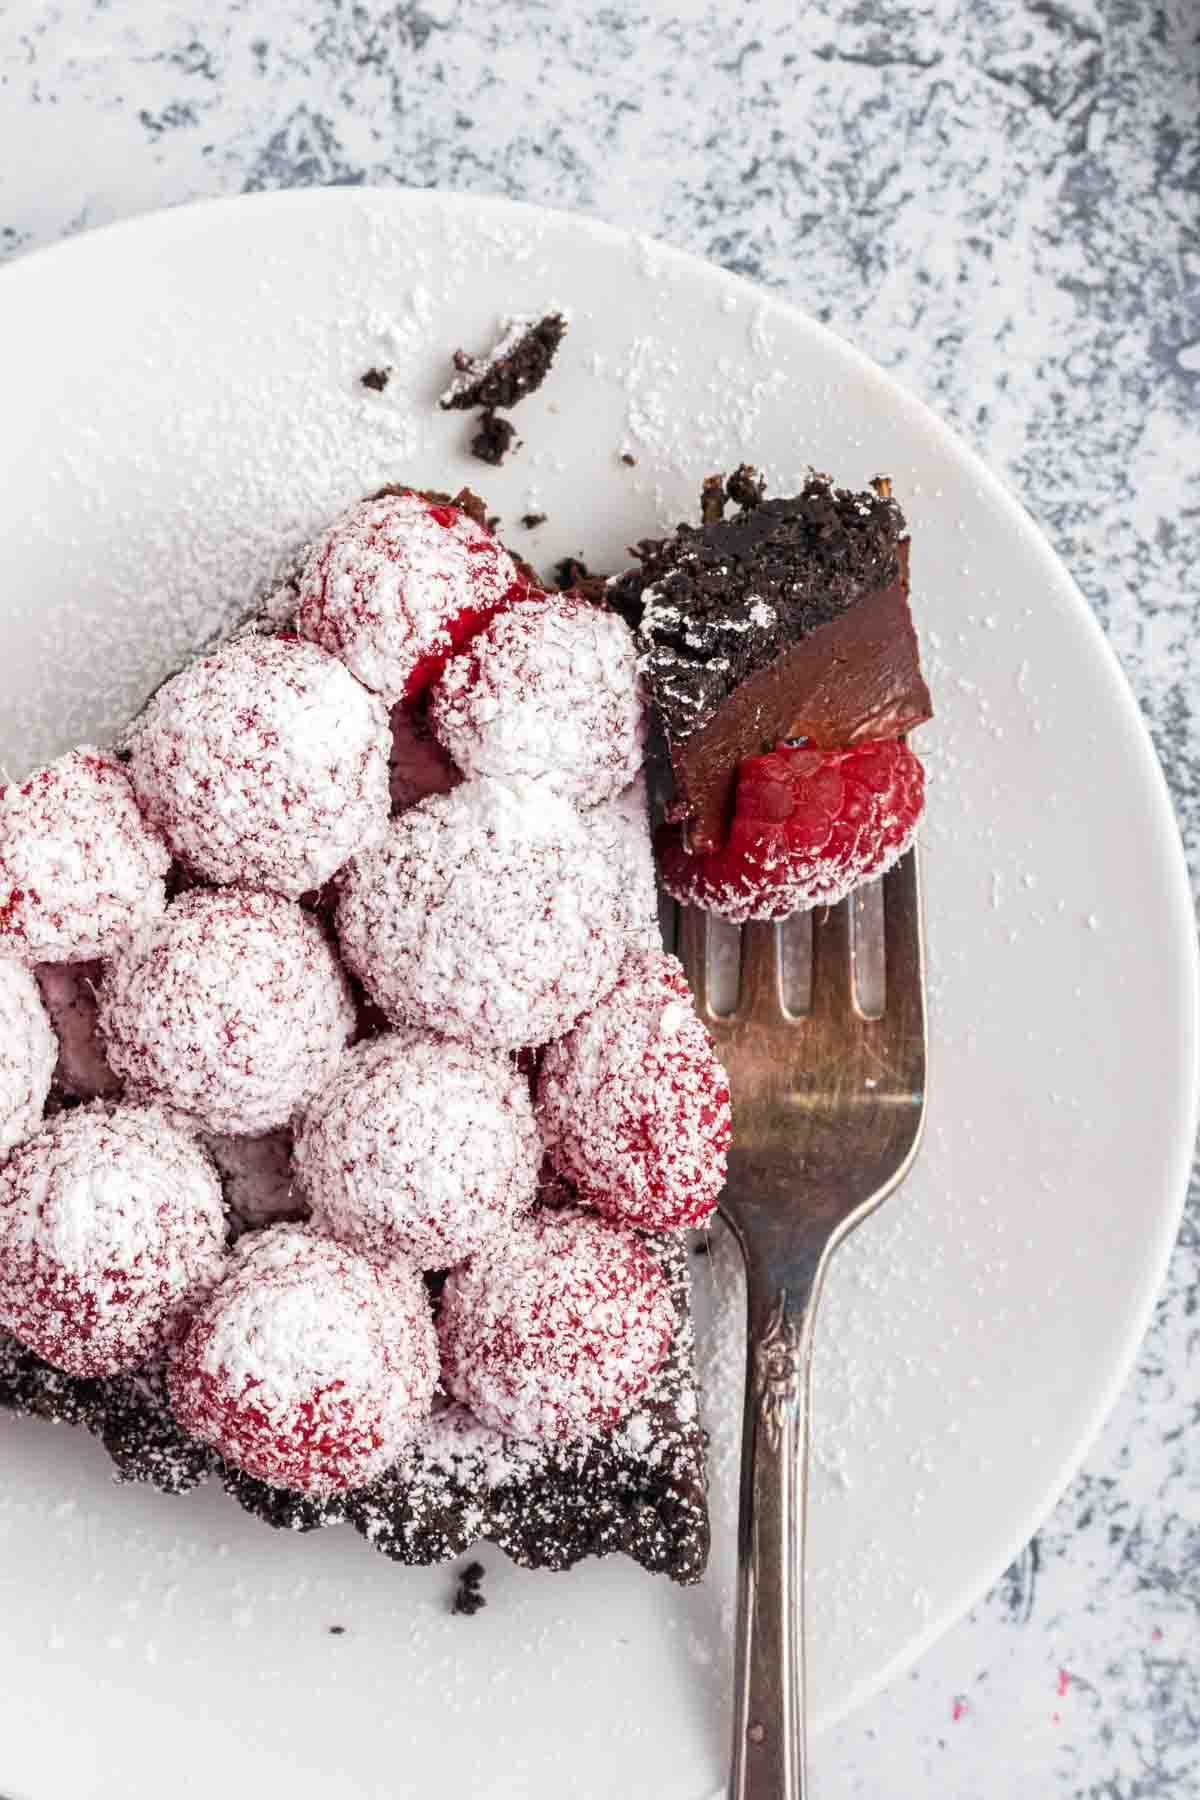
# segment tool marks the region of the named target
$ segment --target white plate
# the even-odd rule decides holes
[[[0,277],[0,761],[13,770],[118,724],[184,653],[241,610],[272,565],[343,502],[391,478],[481,486],[518,545],[543,563],[573,551],[608,569],[634,537],[694,511],[701,475],[749,456],[785,487],[811,462],[854,484],[888,471],[912,521],[915,598],[939,719],[921,738],[933,778],[925,850],[932,971],[932,1106],[926,1151],[907,1189],[842,1252],[827,1295],[818,1349],[810,1655],[815,1722],[828,1724],[909,1662],[994,1579],[1056,1499],[1111,1402],[1146,1323],[1178,1220],[1192,1136],[1196,1013],[1191,907],[1165,789],[1132,699],[1081,598],[1023,511],[922,405],[828,331],[717,269],[585,221],[490,200],[336,189],[223,202],[137,220],[17,263]],[[489,1609],[471,1622],[446,1615],[449,1575],[390,1566],[347,1531],[302,1540],[272,1534],[211,1491],[181,1502],[111,1486],[103,1453],[78,1433],[0,1422],[0,1790],[35,1800],[266,1790],[293,1795],[629,1796],[700,1800],[720,1785],[724,1759],[734,1406],[714,1399],[717,1553],[708,1583],[684,1594],[616,1559],[563,1577],[522,1574],[487,1554]],[[452,348],[487,344],[498,313],[567,305],[572,329],[551,380],[514,415],[526,445],[497,473],[464,457],[465,423],[433,407]],[[715,1262],[715,1284],[727,1340],[733,1303],[726,1259]],[[356,378],[378,362],[394,366],[388,391],[370,395]],[[529,509],[550,514],[536,536],[514,526]]]

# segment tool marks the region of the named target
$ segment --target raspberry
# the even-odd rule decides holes
[[[51,1023],[32,975],[18,963],[0,960],[0,1159],[37,1128],[40,1122],[55,1066],[57,1048]]]
[[[767,755],[748,759],[740,766],[734,817],[727,842],[719,851],[693,856],[684,847],[679,825],[663,826],[656,839],[663,885],[676,898],[737,921],[780,918],[791,912],[838,901],[863,882],[884,872],[910,847],[923,806],[924,768],[901,740],[883,740],[831,752],[784,744]]]
[[[162,832],[174,853],[189,869],[211,881],[264,886],[293,898],[320,886],[355,853],[380,837],[389,813],[387,710],[336,659],[296,637],[247,635],[192,664],[158,690],[129,736],[131,780],[145,814]]]
[[[297,626],[301,634],[341,660],[367,686],[391,704],[418,697],[438,675],[448,655],[478,631],[506,601],[525,591],[516,566],[499,541],[458,507],[405,490],[358,503],[340,516],[312,546],[299,579]]]
[[[423,715],[402,704],[391,709],[392,742],[389,764],[391,808],[393,813],[400,813],[421,800],[436,794],[445,793],[462,782],[462,775],[446,752],[433,736]]]
[[[109,1064],[99,1036],[97,995],[104,968],[100,961],[68,964],[40,964],[33,972],[57,1039],[57,1060],[53,1079],[60,1090],[78,1099],[113,1098],[121,1091],[121,1081]]]
[[[422,802],[394,820],[384,844],[357,857],[341,879],[336,925],[345,962],[392,1022],[493,1048],[516,1049],[562,1035],[614,980],[624,947],[625,910],[617,866],[605,858],[569,804],[550,794],[539,795],[536,806],[504,784],[480,779]]]
[[[536,595],[496,617],[461,652],[451,658],[430,693],[429,721],[435,735],[467,776],[486,775],[509,781],[534,780],[584,807],[610,798],[630,783],[642,765],[646,727],[635,644],[625,621],[572,594]]]
[[[141,817],[127,774],[112,756],[84,746],[0,791],[0,954],[28,963],[90,960],[108,955],[137,928],[163,911],[169,854],[161,839]]]
[[[354,1011],[347,982],[316,921],[294,903],[278,896],[239,888],[191,891],[174,900],[163,919],[141,931],[109,965],[100,992],[99,1024],[112,1066],[137,1093],[155,1098],[216,1134],[259,1135],[284,1125],[328,1080],[354,1027]]]
[[[527,1084],[506,1058],[462,1045],[398,1032],[353,1049],[305,1113],[296,1141],[296,1166],[317,1229],[380,1259],[404,1253],[423,1269],[445,1269],[463,1261],[533,1203],[541,1151]]]
[[[703,1225],[715,1207],[724,1183],[731,1124],[729,1085],[704,1027],[696,1015],[681,964],[661,951],[637,950],[625,957],[615,988],[588,1013],[566,1037],[546,1047],[538,1076],[538,1117],[552,1161],[576,1187],[581,1199],[606,1215],[646,1230]]]
[[[174,1413],[185,1430],[217,1450],[228,1463],[274,1486],[320,1496],[369,1482],[391,1464],[429,1414],[437,1375],[437,1352],[427,1292],[419,1276],[399,1258],[380,1265],[301,1226],[284,1224],[243,1238],[229,1259],[228,1273],[194,1321],[171,1361],[168,1379]]]
[[[200,1147],[156,1108],[98,1104],[59,1114],[42,1132],[17,1149],[0,1173],[0,1322],[45,1360],[77,1377],[96,1377],[130,1370],[161,1352],[220,1275],[225,1255],[225,1219],[216,1172]]]
[[[668,1351],[674,1331],[674,1311],[663,1275],[634,1232],[582,1212],[540,1212],[506,1237],[492,1242],[446,1281],[439,1318],[443,1385],[484,1423],[518,1437],[582,1438],[615,1425],[639,1399]]]

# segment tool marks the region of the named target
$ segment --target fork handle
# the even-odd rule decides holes
[[[803,1593],[803,1562],[812,1325],[816,1299],[816,1277],[805,1282],[805,1293],[791,1293],[747,1261],[749,1322],[738,1544],[738,1598],[733,1745],[729,1800],[802,1800],[806,1791]]]

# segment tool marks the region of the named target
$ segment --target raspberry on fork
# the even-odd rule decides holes
[[[880,740],[841,750],[817,750],[803,744],[785,744],[765,755],[745,760],[739,770],[734,818],[725,845],[709,853],[693,854],[686,849],[679,824],[661,828],[656,843],[664,887],[677,899],[735,921],[778,919],[794,911],[835,903],[866,881],[885,872],[910,846],[924,802],[924,773],[921,763],[903,740]]]

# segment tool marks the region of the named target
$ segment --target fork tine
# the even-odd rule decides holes
[[[893,992],[899,998],[909,994],[919,994],[923,968],[919,874],[917,853],[915,849],[904,856],[884,878],[884,939],[889,1012]]]
[[[739,1018],[755,1019],[777,1024],[783,1014],[779,930],[775,923],[747,923],[742,929],[740,980],[737,1010]]]
[[[824,909],[815,909],[813,915],[811,998],[810,1017],[816,1020],[843,1020],[851,1014],[854,1003],[850,911],[851,901],[844,901]]]
[[[676,953],[682,963],[693,997],[696,1010],[702,1019],[710,1023],[715,1017],[711,1004],[707,966],[707,915],[696,907],[680,905],[678,914],[676,936]]]

